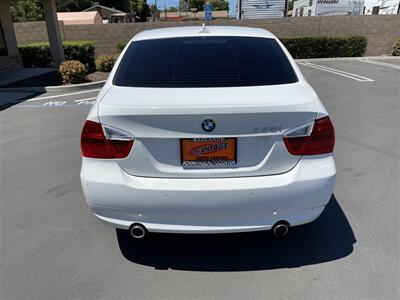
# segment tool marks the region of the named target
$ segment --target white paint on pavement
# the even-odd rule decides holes
[[[44,103],[43,106],[61,106],[67,103],[66,101],[51,101]]]
[[[96,97],[93,97],[89,98],[75,100],[73,100],[71,101],[77,104],[75,105],[93,105],[95,101]],[[64,100],[62,101],[50,101],[43,104],[43,106],[61,106],[68,103],[68,102]]]
[[[341,70],[335,69],[321,65],[313,64],[315,63],[305,62],[301,62],[298,64],[316,69],[328,72],[351,79],[361,82],[371,82],[375,80],[363,76],[347,72]]]
[[[33,98],[26,101],[37,101],[41,100],[57,98],[62,97],[76,95],[88,93],[99,91],[102,89],[93,89],[91,90],[81,91],[77,92],[62,94],[55,95],[51,96],[46,96],[37,98]]]
[[[81,105],[93,105],[95,101],[96,97],[91,97],[93,98],[88,98],[76,100],[74,100],[75,104],[76,102],[78,106]]]
[[[400,70],[400,65],[393,64],[391,63],[387,63],[379,61],[376,61],[368,59],[359,59],[360,62],[366,63],[373,64],[386,67],[392,68]]]
[[[53,101],[53,100],[43,103],[28,104],[22,103],[18,104],[16,107],[26,108],[28,107],[33,108],[54,107],[64,107],[85,106],[90,106],[94,104],[96,97],[92,97],[88,98],[72,100],[59,100]]]

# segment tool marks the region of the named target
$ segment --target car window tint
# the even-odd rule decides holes
[[[288,59],[279,45],[274,39],[247,37],[186,37],[184,38],[172,38],[137,41],[130,44],[117,70],[113,83],[119,86],[144,87],[180,87],[184,88],[195,87],[223,87],[272,85],[293,83],[299,81]]]

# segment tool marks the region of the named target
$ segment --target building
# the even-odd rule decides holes
[[[294,2],[292,17],[313,16],[321,16],[344,15],[357,15],[388,14],[399,14],[400,4],[400,0],[298,0]]]
[[[381,14],[400,14],[400,1],[398,0],[365,0],[364,9],[364,15]]]
[[[298,0],[294,2],[292,17],[313,16],[323,16],[346,15],[362,15],[364,10],[364,0]]]
[[[279,17],[285,17],[287,14],[288,0],[238,0],[238,6],[237,19],[261,19]]]
[[[362,15],[364,7],[364,0],[316,0],[316,16],[324,16],[345,15]]]
[[[364,0],[298,0],[294,2],[292,17],[313,16],[323,16],[346,15],[362,15],[364,7]]]
[[[132,18],[130,14],[116,9],[97,4],[96,4],[82,11],[85,11],[83,12],[95,11],[99,13],[103,20],[103,23],[127,23],[132,22]]]
[[[294,2],[293,6],[292,17],[312,16],[316,16],[316,1],[318,0],[298,0]]]
[[[86,12],[65,12],[57,13],[57,17],[59,21],[62,21],[64,25],[68,25],[89,24],[103,24],[103,22],[102,18],[98,12],[94,11],[90,11]]]

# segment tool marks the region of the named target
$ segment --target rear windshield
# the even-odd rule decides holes
[[[142,87],[168,87],[172,88],[252,86],[286,84],[299,81],[289,61],[279,45],[274,39],[246,37],[186,37],[182,38],[159,39],[138,41],[131,43],[120,63],[114,78],[114,84],[119,86]]]

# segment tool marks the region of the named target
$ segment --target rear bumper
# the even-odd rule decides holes
[[[319,216],[330,199],[335,181],[336,170],[332,155],[325,156],[302,158],[295,168],[286,173],[272,176],[242,177],[238,178],[186,179],[151,178],[133,176],[123,172],[115,161],[83,158],[81,173],[81,179],[83,190],[89,205],[95,215],[102,220],[118,228],[127,229],[133,223],[142,223],[150,232],[209,233],[252,231],[269,229],[279,220],[288,221],[292,227],[313,221]]]

